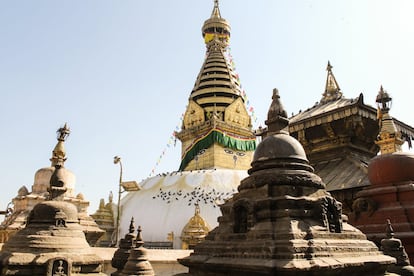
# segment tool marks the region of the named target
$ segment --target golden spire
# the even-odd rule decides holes
[[[396,128],[392,118],[389,114],[390,106],[391,108],[392,99],[386,91],[381,86],[378,94],[376,100],[378,107],[378,117],[380,130],[375,143],[380,147],[381,154],[391,153],[401,151],[401,146],[404,142],[401,136],[401,134]]]
[[[321,98],[321,103],[325,103],[336,100],[342,98],[342,93],[338,84],[332,71],[332,67],[329,61],[328,60],[327,71],[327,78],[325,88],[322,99]]]
[[[64,145],[64,143],[66,139],[69,135],[70,134],[70,130],[67,125],[67,123],[65,123],[65,125],[57,130],[57,138],[58,142],[55,147],[52,153],[52,157],[50,159],[51,163],[52,161],[52,166],[54,166],[58,165],[63,166],[67,158],[66,157],[66,153]]]
[[[229,42],[230,34],[231,29],[229,23],[225,19],[221,17],[218,0],[214,0],[214,7],[210,18],[205,21],[202,30],[202,34],[208,49],[213,44],[218,44],[223,47],[227,47]]]

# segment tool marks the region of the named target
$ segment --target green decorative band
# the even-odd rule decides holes
[[[189,146],[182,156],[182,160],[179,169],[181,172],[200,151],[208,148],[214,144],[214,143],[218,143],[224,147],[229,148],[234,150],[247,151],[254,151],[256,147],[256,138],[245,138],[231,135],[227,134],[216,128],[211,130],[207,133],[194,141],[191,146]]]

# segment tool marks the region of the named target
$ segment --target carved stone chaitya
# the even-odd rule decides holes
[[[18,275],[22,276],[43,275],[51,276],[78,275],[92,275],[96,276],[103,275],[102,271],[103,267],[103,260],[92,252],[79,223],[79,218],[77,209],[74,204],[64,201],[64,196],[67,191],[64,175],[65,175],[65,169],[61,163],[56,163],[51,180],[49,191],[49,199],[37,204],[31,211],[27,219],[27,226],[14,235],[4,244],[0,253],[0,267],[1,275]]]
[[[47,200],[51,178],[54,174],[56,165],[63,166],[67,159],[65,147],[65,141],[71,132],[66,124],[57,130],[57,143],[52,152],[51,162],[51,166],[39,169],[36,173],[34,179],[31,192],[24,186],[20,188],[16,197],[12,199],[13,207],[0,226],[0,242],[4,243],[19,230],[25,227],[28,215],[35,205],[46,200]],[[61,177],[65,183],[66,191],[63,196],[63,200],[75,205],[77,208],[80,224],[86,236],[87,240],[90,245],[95,245],[97,241],[104,233],[98,226],[92,217],[88,215],[88,207],[90,203],[84,197],[81,193],[75,195],[75,190],[76,176],[69,170],[65,168],[59,171]]]
[[[396,259],[396,263],[388,267],[387,271],[398,275],[409,276],[414,276],[414,267],[410,265],[410,261],[402,243],[401,240],[394,237],[394,232],[393,228],[389,219],[388,218],[386,229],[386,238],[381,240],[381,249],[384,254],[394,257]]]
[[[117,269],[118,270],[114,272],[110,275],[112,276],[123,276],[122,271],[124,267],[128,260],[131,251],[135,246],[136,239],[136,235],[134,234],[135,228],[134,221],[132,217],[131,220],[129,228],[129,233],[126,234],[124,238],[120,240],[119,244],[119,248],[116,250],[112,259],[111,262],[113,268]]]
[[[347,223],[346,216],[342,215],[341,203],[334,199],[325,189],[325,185],[319,177],[313,173],[313,169],[309,164],[302,146],[298,141],[282,130],[288,125],[287,117],[280,120],[267,119],[269,129],[273,129],[275,133],[265,138],[257,147],[248,177],[240,182],[239,192],[220,207],[223,214],[218,220],[220,225],[208,234],[205,241],[196,246],[193,254],[178,261],[189,267],[189,275],[364,275],[384,275],[387,266],[396,260],[381,253],[373,242],[368,241],[363,233]],[[280,101],[273,101],[271,110],[278,110],[280,106],[272,106]]]
[[[136,275],[146,275],[151,276],[155,275],[152,266],[148,260],[147,253],[147,249],[143,247],[144,242],[143,241],[141,233],[142,231],[140,226],[138,226],[137,235],[136,240],[134,246],[131,250],[127,261],[122,271],[122,275],[127,275],[131,276]]]

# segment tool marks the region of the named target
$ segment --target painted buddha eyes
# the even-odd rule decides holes
[[[226,152],[224,153],[230,154],[234,154],[241,157],[246,155],[245,154],[244,152],[240,152],[238,151],[234,152],[233,150],[227,148],[223,150]]]

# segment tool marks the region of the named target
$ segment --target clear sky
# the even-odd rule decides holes
[[[100,197],[107,199],[110,189],[116,194],[120,167],[113,164],[113,156],[121,155],[124,168],[124,180],[141,180],[149,176],[153,168],[158,173],[177,170],[180,162],[181,145],[167,147],[172,133],[177,127],[205,55],[205,47],[201,35],[202,23],[210,16],[214,0],[125,0],[121,1],[93,0],[56,1],[52,0],[0,1],[0,124],[1,128],[0,149],[0,209],[4,209],[23,184],[31,190],[35,171],[50,164],[51,153],[56,143],[56,130],[67,122],[72,132],[66,143],[67,157],[66,167],[77,175],[76,193],[83,193],[86,199],[92,201],[88,212],[93,213],[98,207]],[[220,0],[221,15],[232,25],[231,52],[243,87],[255,112],[255,127],[263,124],[271,101],[272,89],[276,87],[289,114],[304,110],[320,100],[325,85],[327,60],[333,65],[333,71],[345,97],[354,98],[363,92],[365,103],[375,105],[375,97],[381,85],[393,96],[392,116],[414,126],[413,108],[414,96],[414,30],[414,1],[392,1],[264,0],[256,1]]]

